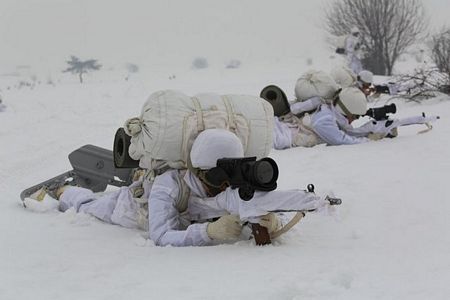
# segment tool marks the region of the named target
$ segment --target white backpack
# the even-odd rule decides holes
[[[340,88],[339,86],[330,75],[322,71],[317,71],[311,70],[302,75],[297,81],[295,88],[295,92],[296,100],[302,102],[307,100],[313,97],[320,97],[324,103],[331,103],[338,92],[339,92]]]
[[[357,75],[350,69],[346,66],[336,66],[331,70],[330,74],[337,84],[339,84],[342,88],[346,88],[354,85],[357,80]]]
[[[268,155],[272,147],[273,139],[273,109],[270,103],[258,97],[243,95],[233,95],[201,94],[191,97],[175,90],[166,90],[153,93],[142,107],[141,116],[127,120],[124,126],[125,132],[131,136],[131,144],[128,151],[131,158],[140,161],[140,167],[155,171],[169,169],[183,169],[187,167],[187,159],[194,140],[200,132],[206,129],[219,128],[230,130],[238,136],[244,147],[244,156],[255,156],[259,159]]]

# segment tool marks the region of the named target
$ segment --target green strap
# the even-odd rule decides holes
[[[349,117],[353,115],[353,114],[348,110],[340,99],[338,99],[337,102],[338,106],[340,107],[347,117]]]
[[[221,96],[223,102],[227,111],[228,123],[228,125],[232,132],[235,132],[236,130],[236,122],[234,117],[234,113],[232,105],[227,96]]]
[[[186,170],[181,170],[176,178],[180,190],[178,196],[176,200],[175,206],[177,210],[177,211],[181,213],[186,211],[188,207],[188,200],[191,194],[190,188],[184,180],[184,175],[186,174]]]

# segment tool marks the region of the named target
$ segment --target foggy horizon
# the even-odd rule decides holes
[[[238,59],[243,61],[270,60],[296,57],[300,53],[315,59],[327,56],[330,52],[325,42],[325,32],[321,27],[322,7],[332,1],[300,1],[290,0],[281,2],[248,0],[244,1],[211,2],[206,0],[184,1],[146,1],[134,0],[123,3],[112,2],[105,0],[82,1],[66,0],[3,0],[0,4],[1,19],[0,28],[0,62],[1,74],[14,70],[21,65],[42,71],[62,69],[70,55],[76,55],[82,59],[95,58],[106,66],[122,65],[128,62],[135,63],[139,65],[184,66],[188,67],[193,58],[199,56],[205,57],[214,63],[221,63],[231,59]],[[441,9],[446,2],[442,0],[423,0],[430,19],[430,29],[442,27],[450,15],[449,11]],[[306,29],[295,28],[299,18],[310,26],[310,35],[296,34]],[[323,45],[314,48],[308,45]]]

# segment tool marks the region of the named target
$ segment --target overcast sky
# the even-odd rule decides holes
[[[122,0],[0,0],[0,68],[5,71],[17,65],[50,66],[59,68],[70,54],[78,55],[82,58],[97,58],[109,64],[131,62],[142,64],[165,64],[188,63],[195,55],[204,56],[213,59],[225,59],[238,58],[242,60],[255,58],[295,56],[301,46],[303,54],[314,56],[327,51],[323,42],[324,36],[320,28],[323,3],[328,1],[294,0],[225,0],[221,1],[203,0]],[[450,21],[450,0],[423,0],[430,14],[433,27],[438,27]]]

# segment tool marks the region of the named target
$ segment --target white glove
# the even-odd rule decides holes
[[[281,226],[281,222],[275,213],[268,213],[260,218],[259,224],[264,227],[266,227],[269,233],[270,234],[278,230]]]
[[[216,221],[209,223],[207,227],[207,233],[210,238],[214,240],[230,240],[235,239],[239,237],[241,233],[242,227],[239,216],[235,215],[226,215],[221,217]]]

